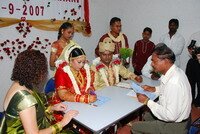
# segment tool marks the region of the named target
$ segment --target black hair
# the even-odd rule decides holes
[[[157,57],[160,59],[168,59],[173,63],[174,63],[176,59],[175,56],[174,52],[168,47],[167,46],[166,44],[162,43],[158,43],[155,48],[153,52],[154,53],[159,56]]]
[[[151,34],[152,34],[152,29],[148,27],[146,27],[145,29],[144,27],[143,34],[146,30],[147,31]]]
[[[195,54],[197,54],[195,55],[200,54],[200,47],[196,47],[195,50]]]
[[[110,21],[110,26],[116,22],[120,21],[121,23],[121,19],[117,17],[113,17]]]
[[[59,40],[62,35],[62,29],[66,30],[65,29],[73,28],[73,25],[72,24],[68,22],[64,22],[60,27],[58,33],[58,38]]]
[[[69,58],[74,58],[82,55],[86,55],[83,49],[81,48],[74,48],[70,54]]]
[[[171,23],[175,23],[177,27],[179,27],[179,23],[178,19],[171,19],[169,22],[169,26]]]

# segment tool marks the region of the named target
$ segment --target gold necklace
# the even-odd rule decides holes
[[[60,41],[61,47],[64,48],[71,42],[69,40],[59,39]]]
[[[72,68],[71,69],[71,70],[74,76],[76,81],[77,81],[78,85],[80,85],[81,90],[83,88],[85,83],[84,78],[81,72],[79,71],[77,71]]]

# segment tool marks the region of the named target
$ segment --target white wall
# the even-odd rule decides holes
[[[128,36],[130,47],[133,48],[135,41],[141,38],[141,33],[144,27],[148,26],[152,28],[153,32],[152,39],[151,39],[155,44],[158,43],[159,38],[161,34],[168,32],[168,21],[172,18],[177,18],[180,22],[180,26],[178,30],[185,38],[187,43],[190,35],[196,31],[200,30],[200,16],[199,12],[200,2],[199,0],[90,0],[90,14],[92,33],[91,37],[84,37],[80,34],[76,33],[74,39],[83,47],[87,54],[90,61],[94,58],[94,50],[100,37],[109,30],[109,22],[112,17],[116,16],[122,18],[123,32]],[[5,59],[2,61],[0,61],[0,88],[1,92],[0,99],[0,111],[2,111],[2,107],[3,99],[11,83],[10,78],[14,60]],[[4,41],[5,39],[10,38],[16,39],[16,36],[18,36],[18,33],[16,33],[15,26],[11,26],[9,27],[0,29],[0,42]],[[38,30],[33,28],[31,34],[27,39],[27,43],[31,39],[31,35],[41,35],[45,38],[46,37],[51,39],[51,41],[56,40],[57,34],[56,32],[49,32]],[[185,48],[182,57],[182,64],[181,68],[184,69],[188,59],[188,54]],[[49,57],[49,54],[46,55]]]

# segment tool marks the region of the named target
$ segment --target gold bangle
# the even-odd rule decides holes
[[[87,98],[87,102],[90,103],[89,100],[90,102],[90,93]]]
[[[149,98],[148,98],[144,101],[144,105],[148,105],[147,104],[149,100]]]
[[[54,134],[59,133],[62,129],[62,127],[60,123],[57,123],[51,126],[52,132]]]
[[[130,121],[127,125],[126,123],[127,126],[132,127],[133,125]]]
[[[58,127],[59,131],[59,133],[62,129],[62,125],[60,123],[56,123]]]
[[[76,97],[77,99],[77,93],[74,97],[74,102],[77,102]]]
[[[59,132],[62,130],[62,125],[60,123],[56,123],[57,128]]]
[[[50,126],[50,127],[52,130],[52,134],[56,134],[56,130],[54,126]]]
[[[81,95],[80,98],[80,102],[84,102],[84,95]]]
[[[51,50],[51,52],[56,53],[57,52],[57,48],[52,47]]]

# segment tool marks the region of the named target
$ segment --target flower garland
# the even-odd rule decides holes
[[[122,48],[125,48],[125,40],[123,34],[120,32],[118,37],[116,39],[109,31],[108,33],[109,37],[115,42],[120,42],[121,40]]]
[[[114,59],[113,64],[114,64],[115,72],[116,79],[116,83],[119,83],[119,66],[121,63],[120,59],[116,58],[118,59]]]
[[[75,93],[81,95],[78,85],[72,72],[69,65],[67,65],[63,67],[64,72],[67,73],[70,78],[71,81],[75,90]],[[84,67],[85,71],[86,69],[86,74],[87,82],[85,91],[87,91],[90,86],[91,81],[91,77],[89,65],[87,64],[85,64]]]
[[[107,87],[108,85],[109,87],[109,84],[106,74],[105,66],[106,67],[103,63],[100,62],[100,57],[99,57],[97,58],[93,61],[93,65],[97,66],[96,67],[96,70],[102,75],[102,79],[103,79]],[[112,63],[111,63],[114,70],[116,81],[117,84],[119,81],[119,66],[121,63],[120,58],[119,60],[118,55],[114,55],[113,58]]]

